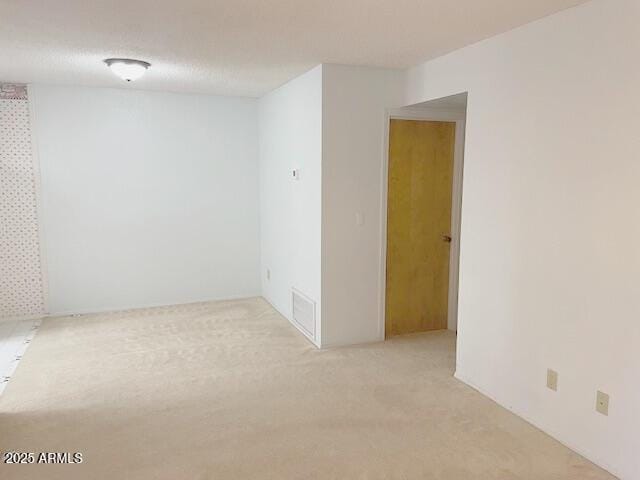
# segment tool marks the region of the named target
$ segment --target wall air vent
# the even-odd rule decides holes
[[[315,302],[297,290],[292,288],[292,316],[295,323],[307,334],[313,339],[315,339]]]

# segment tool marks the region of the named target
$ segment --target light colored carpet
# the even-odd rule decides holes
[[[70,318],[46,319],[0,400],[0,450],[84,452],[84,462],[79,465],[0,465],[0,479],[13,479],[190,479],[399,479],[488,480],[517,479],[611,479],[609,475],[475,391],[453,378],[455,336],[449,332],[412,335],[383,343],[318,352],[261,298]]]

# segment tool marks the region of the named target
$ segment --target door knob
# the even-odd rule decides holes
[[[443,241],[447,243],[451,243],[452,241],[452,237],[449,235],[442,235],[442,241]]]

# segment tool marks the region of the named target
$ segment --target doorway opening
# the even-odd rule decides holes
[[[383,206],[385,219],[383,231],[383,309],[385,338],[400,335],[446,329],[458,332],[458,294],[462,182],[467,94],[464,93],[389,111],[386,172]]]

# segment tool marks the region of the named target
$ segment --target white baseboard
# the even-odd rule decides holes
[[[195,304],[212,302],[240,300],[260,297],[260,294],[248,294],[244,295],[240,295],[218,298],[210,298],[179,303],[156,303],[132,306],[128,307],[110,307],[94,309],[90,309],[72,310],[53,312],[45,316],[53,318],[56,317],[75,316],[99,314],[125,312],[145,309],[193,305]]]
[[[559,433],[548,427],[541,426],[539,422],[524,414],[517,408],[512,406],[503,404],[490,393],[481,387],[478,386],[472,381],[460,372],[458,367],[454,375],[455,378],[477,391],[497,404],[513,413],[537,429],[548,435],[566,447],[590,461],[618,478],[621,478],[619,473],[610,465],[601,459],[595,453],[586,450],[573,444],[573,442],[562,437]]]

